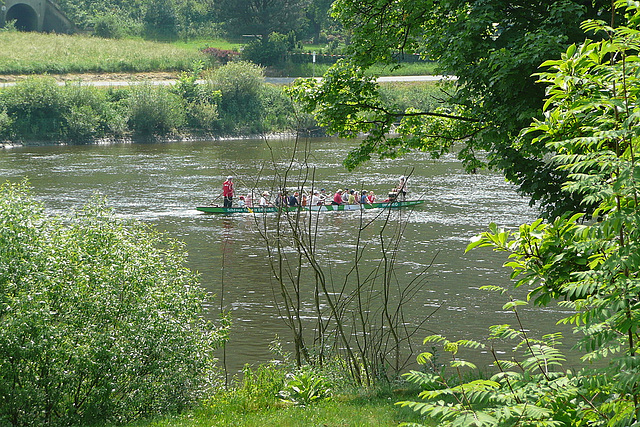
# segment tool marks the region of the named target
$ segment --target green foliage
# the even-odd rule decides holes
[[[0,27],[0,32],[18,32],[18,30],[16,27],[16,20],[12,20],[10,21],[5,21],[2,27]]]
[[[264,407],[274,405],[278,391],[281,389],[285,382],[286,373],[282,366],[272,363],[259,365],[255,370],[246,364],[243,370],[243,378],[241,384],[237,389],[237,394],[243,397],[245,405]]]
[[[277,392],[284,386],[286,371],[280,364],[270,362],[254,367],[245,364],[242,370],[242,377],[233,382],[229,387],[221,388],[209,396],[203,403],[203,410],[215,412],[217,416],[222,412],[234,412],[241,414],[273,408],[278,404]],[[207,416],[207,423],[211,424],[211,416]]]
[[[367,75],[364,69],[341,59],[325,73],[322,80],[297,80],[289,91],[296,101],[302,105],[303,111],[313,115],[320,125],[325,127],[328,134],[336,134],[344,138],[354,138],[366,135],[358,147],[347,156],[344,165],[351,169],[376,154],[383,158],[397,158],[412,149],[427,151],[436,159],[451,149],[451,141],[461,139],[481,126],[474,120],[468,120],[464,135],[458,134],[461,127],[452,127],[452,119],[458,117],[459,107],[444,104],[436,107],[434,102],[421,103],[429,109],[425,111],[411,107],[401,112],[403,102],[393,99],[386,90],[383,98],[379,87],[375,81],[375,76]],[[423,120],[426,115],[432,118],[427,121]]]
[[[320,400],[310,406],[295,405],[284,403],[275,396],[284,384],[284,376],[287,371],[285,366],[269,363],[256,367],[243,369],[243,377],[238,384],[225,389],[221,389],[201,406],[183,415],[154,419],[148,422],[129,424],[130,427],[159,427],[234,426],[348,426],[352,427],[371,426],[396,426],[403,420],[420,420],[424,418],[406,408],[388,404],[406,389],[392,391],[388,389],[355,389],[345,393],[335,389],[333,396],[330,400]],[[247,381],[253,385],[249,393],[245,385]],[[274,383],[277,387],[274,392]]]
[[[42,137],[43,139],[60,137],[65,124],[64,115],[69,106],[62,92],[54,79],[50,78],[28,78],[19,85],[7,89],[0,101],[12,121],[12,130],[16,133],[31,138]]]
[[[501,426],[505,425],[546,426],[581,425],[575,421],[581,405],[575,405],[575,399],[579,397],[579,380],[569,373],[554,372],[566,359],[555,347],[560,344],[561,334],[551,334],[538,339],[532,339],[524,331],[521,324],[517,330],[507,325],[497,325],[491,328],[489,341],[512,342],[513,356],[509,359],[499,359],[495,346],[499,343],[490,345],[499,372],[488,379],[474,379],[466,382],[460,368],[476,369],[474,365],[456,356],[461,348],[485,348],[484,344],[469,340],[450,341],[439,335],[427,337],[424,343],[440,343],[444,351],[450,353],[452,358],[448,365],[458,374],[451,379],[446,376],[447,371],[431,372],[412,371],[405,375],[408,381],[421,386],[423,390],[419,395],[422,401],[403,401],[398,403],[437,421],[439,426]],[[526,303],[522,301],[512,301],[503,307],[517,314],[517,307]],[[418,357],[418,363],[427,364],[431,357],[431,353],[424,353]]]
[[[611,7],[611,1],[554,0],[542,3],[534,0],[449,1],[379,0],[352,1],[338,0],[332,5],[332,13],[350,33],[349,66],[338,64],[325,75],[330,81],[314,84],[300,84],[298,96],[324,124],[338,119],[332,133],[353,134],[360,132],[369,135],[346,161],[347,167],[354,167],[374,155],[397,156],[408,150],[424,150],[436,155],[453,150],[454,144],[462,144],[462,148],[456,151],[468,170],[473,171],[480,167],[492,167],[502,170],[508,180],[541,206],[550,218],[577,205],[577,199],[560,192],[567,175],[546,161],[553,148],[524,139],[513,143],[522,128],[528,126],[534,116],[539,118],[545,92],[532,75],[542,61],[559,53],[572,43],[581,41],[585,37],[578,26],[583,19],[605,17]],[[378,63],[399,67],[402,56],[417,54],[437,62],[440,73],[457,77],[457,86],[446,89],[442,111],[415,106],[411,108],[381,108],[380,96],[372,90],[365,96],[357,88],[371,84],[362,70]],[[345,122],[338,117],[349,110],[349,120]]]
[[[308,127],[315,127],[316,125],[312,118],[304,114],[297,111],[294,104],[290,98],[283,92],[282,88],[272,85],[265,85],[261,92],[261,121],[264,132],[275,132],[290,131],[304,129],[306,121]]]
[[[174,1],[170,0],[155,0],[152,2],[147,3],[145,13],[143,18],[145,29],[145,35],[149,38],[163,40],[172,40],[176,38],[178,33],[178,17],[175,8]]]
[[[268,38],[269,34],[276,32],[287,34],[292,31],[298,33],[303,29],[306,23],[305,16],[307,2],[302,0],[276,0],[270,1],[248,0],[219,0],[217,4],[218,12],[224,22],[226,31],[232,36],[241,37],[245,35],[253,36],[263,39]]]
[[[114,39],[120,39],[128,36],[132,36],[141,34],[141,30],[140,25],[136,22],[126,18],[120,13],[111,11],[97,14],[93,19],[93,34],[98,37]]]
[[[440,87],[434,83],[430,82],[410,82],[408,83],[390,82],[379,86],[379,91],[380,97],[384,105],[392,106],[399,111],[405,111],[412,109],[423,111],[433,111],[442,105],[442,99],[444,95]]]
[[[6,89],[0,99],[0,103],[8,118],[5,124],[4,132],[19,138],[43,141],[51,140],[58,141],[84,142],[105,136],[121,136],[129,130],[142,134],[165,134],[182,127],[185,121],[185,113],[181,99],[171,93],[165,88],[152,86],[148,84],[133,85],[130,89],[120,91],[126,99],[110,99],[110,93],[102,89],[73,83],[60,87],[53,78],[29,78],[12,87]]]
[[[93,23],[95,31],[103,36],[107,34],[119,34],[123,28],[127,34],[144,35],[153,38],[174,38],[178,36],[184,40],[196,38],[205,39],[220,36],[224,30],[233,37],[240,37],[246,34],[265,36],[273,32],[287,33],[291,31],[311,36],[336,25],[328,17],[330,2],[324,0],[309,2],[298,0],[281,0],[265,2],[250,0],[222,0],[215,2],[211,0],[139,0],[135,1],[113,0],[58,0],[59,5],[79,29],[91,30]],[[118,18],[118,23],[110,17]]]
[[[6,110],[0,108],[0,138],[2,138],[7,137],[9,132],[8,132],[12,124],[12,120],[8,115],[6,111]]]
[[[184,125],[186,118],[182,99],[172,93],[148,83],[144,83],[131,86],[131,93],[128,100],[129,112],[129,126],[136,133],[144,135],[164,135],[175,131]]]
[[[282,132],[294,129],[294,105],[278,86],[266,85],[258,67],[246,63],[230,64],[215,71],[213,79],[202,81],[198,79],[203,69],[203,62],[196,62],[191,72],[181,73],[175,85],[168,87],[144,82],[128,86],[105,89],[76,82],[61,86],[51,77],[29,78],[0,91],[0,138],[42,142],[59,141],[82,143],[106,137],[148,136],[187,132],[195,133],[204,132],[218,134],[245,134],[265,132]],[[304,115],[297,119],[311,121],[309,117]]]
[[[241,55],[242,59],[266,67],[272,66],[283,67],[288,60],[288,56],[296,49],[297,45],[296,35],[292,32],[286,35],[274,32],[263,38],[255,38],[244,46]]]
[[[74,215],[63,218],[46,217],[43,207],[30,196],[25,184],[6,184],[0,186],[0,352],[3,356],[0,360],[0,425],[84,425],[126,421],[151,414],[181,411],[210,391],[214,383],[214,359],[211,352],[226,339],[225,330],[214,326],[203,318],[203,303],[207,296],[198,285],[196,275],[185,267],[186,255],[182,244],[167,239],[140,223],[117,220],[101,200],[96,200]]]
[[[198,81],[205,65],[201,62],[196,62],[191,72],[184,72],[180,74],[177,83],[171,88],[171,92],[177,95],[184,101],[187,125],[192,129],[207,130],[216,130],[220,127],[219,120],[218,104],[222,96],[220,90],[214,90],[210,84],[204,84]]]
[[[306,406],[319,401],[329,399],[331,395],[331,389],[327,379],[315,372],[312,368],[307,366],[301,368],[296,372],[287,374],[285,383],[283,389],[279,391],[278,395],[283,401],[291,403],[295,405]]]
[[[257,132],[261,130],[260,121],[262,110],[261,96],[265,85],[263,71],[259,66],[246,62],[232,62],[213,70],[208,74],[207,79],[212,88],[221,92],[221,97],[219,105],[220,111],[223,116],[223,131],[231,133],[244,132]]]
[[[637,55],[640,37],[640,8],[637,3],[620,0],[615,3],[631,25],[613,28],[603,21],[585,21],[583,29],[601,39],[570,46],[559,60],[547,60],[538,76],[548,86],[544,116],[522,132],[521,138],[548,147],[554,154],[549,163],[566,174],[563,190],[582,202],[586,211],[595,206],[593,219],[586,223],[584,213],[578,212],[547,222],[540,219],[515,231],[504,231],[494,225],[469,245],[469,249],[485,246],[509,253],[508,266],[517,285],[532,289],[528,297],[544,307],[555,300],[570,314],[558,322],[571,325],[580,338],[577,347],[582,353],[582,360],[591,364],[577,372],[553,372],[565,359],[555,348],[559,335],[552,334],[539,341],[527,338],[522,325],[516,330],[502,324],[492,327],[490,340],[519,339],[521,343],[515,348],[527,351],[527,357],[520,361],[496,361],[501,372],[492,378],[501,386],[482,391],[482,401],[474,402],[466,391],[444,388],[449,395],[457,396],[457,403],[435,402],[436,393],[423,394],[430,402],[410,405],[450,423],[453,416],[485,414],[495,418],[461,419],[463,425],[499,425],[507,414],[550,425],[593,425],[622,426],[637,425],[640,417],[640,365],[638,356],[640,307],[640,219],[638,208],[640,167],[637,160],[640,138],[637,130],[640,126],[640,59]],[[512,301],[504,307],[515,311],[525,301]],[[526,404],[528,415],[514,410]],[[487,403],[492,411],[488,414],[485,406],[473,406]]]
[[[114,117],[108,113],[103,91],[90,87],[73,84],[68,84],[61,88],[53,78],[29,78],[14,87],[8,88],[0,100],[0,105],[4,112],[4,117],[2,129],[6,134],[30,140],[60,140],[65,139],[74,142],[80,142],[103,136],[108,131],[109,125],[106,121]]]

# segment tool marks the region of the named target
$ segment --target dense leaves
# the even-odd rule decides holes
[[[236,61],[211,71],[208,75],[208,80],[212,87],[220,91],[219,109],[223,120],[221,124],[223,132],[230,133],[254,134],[269,131],[266,126],[270,124],[281,126],[280,129],[287,129],[287,121],[291,119],[291,109],[287,113],[286,108],[290,105],[289,100],[282,96],[278,91],[268,87],[264,82],[263,69],[256,65],[242,61]],[[279,120],[270,120],[269,116],[275,114],[280,115]]]
[[[293,31],[299,38],[312,39],[318,42],[323,31],[334,25],[328,14],[331,2],[327,0],[178,0],[137,0],[133,1],[113,0],[57,0],[61,7],[78,28],[85,30],[93,29],[97,35],[105,37],[144,36],[148,38],[173,40],[178,37],[182,39],[219,37],[223,34],[239,40],[244,36],[264,38],[275,32],[286,34]],[[326,35],[321,42],[326,42]]]
[[[567,174],[562,190],[584,203],[583,208],[596,207],[592,221],[585,221],[585,214],[578,211],[546,223],[541,219],[512,231],[501,230],[494,225],[468,248],[487,246],[510,254],[506,265],[512,269],[516,285],[531,290],[528,297],[539,305],[546,306],[556,301],[569,315],[559,321],[572,326],[579,338],[577,348],[588,365],[576,372],[560,370],[563,357],[554,348],[555,336],[537,343],[526,336],[524,324],[519,323],[517,330],[503,325],[494,327],[489,337],[502,339],[521,338],[526,359],[505,362],[496,360],[500,373],[495,379],[500,385],[471,393],[470,384],[455,390],[448,384],[440,385],[439,392],[457,396],[460,407],[437,401],[434,393],[422,394],[429,401],[410,404],[448,423],[456,422],[460,425],[504,425],[506,410],[518,416],[521,425],[582,425],[631,426],[640,423],[640,366],[638,352],[640,337],[640,218],[638,204],[640,168],[638,161],[640,114],[640,59],[637,54],[640,46],[640,9],[637,2],[616,1],[619,11],[628,13],[629,26],[615,28],[602,21],[585,21],[583,29],[603,36],[601,41],[587,40],[581,44],[569,46],[560,59],[544,62],[545,70],[537,75],[548,86],[544,116],[522,132],[521,137],[546,146],[555,154],[548,163]],[[530,415],[513,412],[511,404],[527,404]],[[504,307],[515,311],[524,301],[512,301]],[[469,418],[459,419],[464,410]]]
[[[150,38],[171,39],[179,36],[183,38],[198,37],[219,35],[219,29],[214,25],[217,21],[214,5],[211,0],[170,0],[154,1],[138,0],[134,1],[116,0],[58,0],[59,5],[76,26],[81,29],[89,29],[95,27],[98,35],[116,37],[127,35],[144,35]]]
[[[181,244],[168,240],[142,224],[118,220],[98,199],[71,217],[52,218],[45,215],[43,207],[30,196],[25,185],[6,183],[0,187],[0,355],[0,425],[60,425],[116,422],[134,419],[149,414],[178,411],[191,404],[214,385],[214,359],[211,351],[224,342],[225,330],[216,327],[203,318],[203,303],[207,297],[198,284],[196,276],[185,267],[186,255]]]
[[[324,122],[340,120],[341,106],[348,103],[353,111],[347,132],[369,132],[373,122],[368,115],[375,114],[375,124],[381,128],[367,138],[358,152],[352,154],[347,166],[351,167],[369,158],[372,154],[397,155],[408,149],[424,149],[434,152],[448,151],[459,141],[465,142],[458,154],[470,171],[486,165],[500,169],[534,202],[539,202],[550,217],[576,206],[576,199],[559,192],[567,174],[545,161],[552,148],[522,138],[517,145],[514,141],[520,130],[528,125],[533,117],[539,117],[544,91],[532,75],[542,61],[560,54],[567,46],[585,38],[578,25],[585,19],[604,17],[612,2],[603,0],[585,1],[562,0],[543,2],[527,0],[511,1],[462,1],[369,0],[356,2],[339,0],[333,4],[333,13],[352,34],[350,50],[352,66],[339,65],[326,76],[333,80],[340,74],[345,81],[359,79],[363,85],[366,80],[363,73],[353,74],[352,68],[366,68],[379,61],[394,67],[405,54],[420,54],[437,61],[443,74],[457,76],[458,85],[442,92],[446,120],[434,110],[380,109],[378,103],[349,99],[344,89],[328,82],[318,85],[300,84],[298,95],[302,101],[308,100],[308,109],[324,118]],[[397,137],[387,138],[391,131],[397,132]],[[359,83],[346,83],[347,89]],[[486,150],[488,158],[481,156]]]
[[[219,13],[222,19],[226,24],[226,29],[231,35],[238,36],[246,35],[252,37],[265,38],[274,32],[285,34],[291,31],[300,32],[305,24],[305,9],[307,5],[307,0],[220,0],[218,3]]]

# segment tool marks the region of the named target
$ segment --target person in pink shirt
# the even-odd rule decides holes
[[[342,204],[342,190],[338,190],[335,194],[332,203],[332,205],[338,205]]]

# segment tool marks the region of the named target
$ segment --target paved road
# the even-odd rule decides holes
[[[398,81],[403,82],[430,81],[438,81],[446,79],[455,79],[455,77],[450,76],[432,75],[427,76],[396,76],[380,77],[377,81],[382,82]],[[139,82],[127,81],[113,81],[106,80],[102,81],[81,81],[81,85],[96,86],[126,86],[132,84],[139,84]],[[267,83],[278,84],[291,84],[296,78],[294,77],[266,77],[265,80]],[[151,82],[155,85],[163,86],[176,84],[176,80],[158,80]],[[7,82],[5,83],[0,83],[0,88],[14,86],[16,82]],[[62,86],[67,83],[61,81],[58,84]],[[202,79],[199,83],[205,82]]]

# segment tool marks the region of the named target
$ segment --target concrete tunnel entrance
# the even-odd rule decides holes
[[[6,13],[5,19],[7,22],[15,20],[15,25],[18,30],[23,31],[38,31],[38,17],[36,11],[31,6],[24,4],[16,4],[9,9]]]

